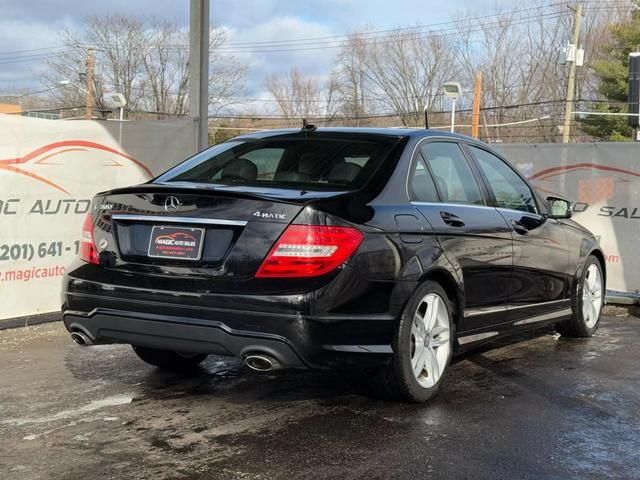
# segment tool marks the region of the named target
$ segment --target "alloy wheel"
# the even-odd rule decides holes
[[[437,293],[429,293],[419,303],[414,316],[411,329],[411,342],[410,346],[411,366],[414,375],[419,384],[425,388],[431,388],[438,382],[444,372],[451,353],[451,330],[448,312],[444,300]]]
[[[585,277],[582,288],[582,308],[583,318],[587,327],[591,329],[595,326],[598,320],[602,303],[602,278],[600,270],[596,264],[592,263],[588,268]]]

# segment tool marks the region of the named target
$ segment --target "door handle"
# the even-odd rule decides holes
[[[454,227],[463,227],[466,225],[465,224],[459,217],[454,214],[448,212],[442,211],[441,210],[440,215],[441,217],[445,223]]]
[[[526,226],[519,221],[517,220],[512,220],[512,225],[515,232],[521,235],[525,235],[528,234],[529,230]]]

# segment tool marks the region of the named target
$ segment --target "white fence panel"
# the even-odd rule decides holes
[[[150,122],[74,121],[46,120],[0,114],[0,319],[59,310],[61,278],[66,267],[77,254],[82,223],[94,194],[111,188],[144,182],[193,153],[195,148],[195,129],[192,121]]]
[[[638,297],[640,287],[640,143],[594,143],[583,144],[495,145],[499,150],[531,180],[542,193],[558,193],[576,202],[574,219],[594,232],[598,237],[607,257],[608,283],[607,288],[613,297]]]

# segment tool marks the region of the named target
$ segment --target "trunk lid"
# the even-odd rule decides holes
[[[144,185],[115,190],[97,195],[93,202],[94,218],[93,239],[98,250],[101,265],[116,276],[112,281],[119,284],[134,273],[137,279],[146,278],[145,288],[208,291],[215,285],[214,291],[233,291],[241,281],[244,286],[253,278],[264,258],[285,229],[309,202],[340,196],[345,192],[309,192],[289,189],[283,190],[242,188],[189,185]],[[198,259],[157,257],[157,237],[165,238],[178,233],[178,243],[184,238],[181,234],[189,235],[197,241]],[[206,286],[197,280],[207,280]]]

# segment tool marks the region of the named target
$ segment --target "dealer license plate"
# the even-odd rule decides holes
[[[178,259],[183,260],[195,261],[199,260],[201,256],[204,238],[204,228],[192,228],[161,226],[153,226],[148,251],[148,256],[154,258]]]

